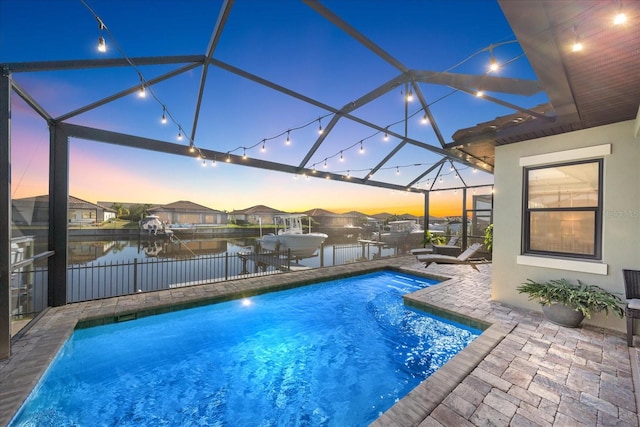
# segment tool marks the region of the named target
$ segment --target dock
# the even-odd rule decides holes
[[[270,266],[282,271],[294,271],[310,269],[310,267],[294,262],[292,263],[290,259],[281,257],[275,253],[238,252],[238,257],[242,260],[243,264],[242,272],[245,274],[249,273],[247,266],[247,261],[251,261],[254,262],[254,272],[258,272],[259,269],[264,272]]]

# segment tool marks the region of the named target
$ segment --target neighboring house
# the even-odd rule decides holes
[[[42,195],[33,197],[12,200],[12,221],[17,225],[47,225],[49,217],[49,195]],[[77,198],[73,196],[69,196],[68,205],[68,223],[73,226],[82,225],[91,225],[100,224],[111,219],[115,219],[116,214],[115,210]]]
[[[149,214],[158,216],[160,220],[169,224],[187,224],[194,225],[227,224],[227,213],[209,208],[189,201],[177,201],[165,205],[155,206],[147,210]]]
[[[302,213],[312,218],[315,223],[320,227],[325,228],[343,228],[349,226],[353,226],[357,225],[358,217],[352,214],[337,214],[327,210],[317,208],[315,209],[309,210]]]
[[[274,224],[274,215],[285,213],[279,210],[262,205],[257,205],[249,208],[238,210],[234,210],[228,214],[229,216],[228,221],[241,225],[258,224],[260,223],[265,224]]]

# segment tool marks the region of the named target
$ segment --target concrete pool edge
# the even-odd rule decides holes
[[[298,287],[323,281],[380,271],[388,270],[435,279],[446,280],[450,278],[404,269],[407,257],[389,259],[274,275],[257,277],[190,287],[151,292],[72,304],[51,308],[14,343],[14,351],[10,360],[0,362],[0,425],[6,425],[11,421],[58,353],[60,349],[76,328],[100,325],[199,306],[236,298]],[[426,396],[420,385],[388,411],[397,411],[396,406],[403,407],[402,401],[412,402],[419,396],[418,408],[423,408],[426,402],[435,402],[440,397],[438,403],[447,396],[440,392],[449,389],[434,381]],[[477,340],[480,344],[472,347],[484,350],[469,352],[459,358],[460,354],[453,359],[476,365],[482,360],[482,355],[491,350],[486,345],[484,336],[492,337],[494,333],[490,326]],[[452,369],[461,375],[457,361],[446,372]],[[445,384],[449,384],[449,378],[438,375],[436,379],[446,378]],[[406,407],[407,412],[416,412],[410,407]],[[424,409],[419,409],[418,414],[424,414]],[[460,320],[463,316],[459,315],[455,319]],[[404,419],[401,413],[398,420]],[[441,287],[437,285],[426,289]]]

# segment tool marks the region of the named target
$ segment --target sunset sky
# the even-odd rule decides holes
[[[337,212],[356,210],[371,214],[380,212],[423,214],[424,197],[420,194],[382,189],[339,181],[273,172],[207,159],[205,168],[199,160],[89,141],[71,139],[70,195],[93,202],[103,200],[163,204],[185,199],[216,209],[229,211],[261,204],[288,212],[322,208]],[[3,0],[0,4],[0,63],[63,60],[205,54],[222,1],[116,0]],[[399,75],[399,71],[333,25],[306,4],[291,0],[274,1],[236,0],[212,57],[338,109]],[[495,1],[352,0],[321,3],[409,69],[477,74],[486,73],[490,57],[487,46],[496,45],[493,53],[499,62],[513,61],[499,71],[499,76],[536,79],[517,43],[503,43],[515,38]],[[210,67],[194,143],[198,147],[298,166],[317,138],[319,125],[327,126],[333,113],[260,85],[216,67]],[[133,94],[72,118],[68,122],[175,143],[180,128],[190,136],[201,74],[199,67],[152,86],[153,95],[143,99]],[[140,72],[147,81],[181,66],[164,65],[12,74],[15,80],[54,118],[140,84]],[[47,124],[16,95],[12,96],[12,198],[47,194],[49,138]],[[386,142],[377,130],[342,118],[305,167],[362,178],[399,143],[395,137]],[[447,143],[455,131],[514,111],[445,86],[419,84]],[[441,157],[407,144],[376,173],[376,179],[406,186]],[[359,108],[352,114],[404,135],[404,96],[400,87]],[[420,104],[410,104],[407,136],[438,147],[432,126],[420,123]],[[431,192],[431,215],[460,215],[460,192]],[[456,163],[460,176],[469,185],[492,184],[492,175]],[[546,101],[544,94],[531,97],[497,94],[500,98],[529,108]],[[454,188],[463,185],[446,166],[435,188]],[[106,39],[108,50],[102,54],[95,49],[100,34]],[[109,29],[101,32],[89,6]],[[159,123],[163,110],[174,119],[165,125]],[[433,183],[434,176],[426,176],[417,187]],[[285,142],[288,129],[291,144]]]

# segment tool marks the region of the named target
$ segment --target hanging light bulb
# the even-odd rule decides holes
[[[262,143],[261,151],[264,152],[265,152],[266,148],[265,145],[265,141],[263,138]]]
[[[323,167],[326,169],[328,167],[327,163],[327,159],[325,159],[324,162]]]
[[[494,55],[493,54],[493,46],[492,44],[489,48],[490,58],[489,72],[494,72],[498,70],[499,68],[499,66]]]
[[[139,91],[139,97],[144,98],[146,97],[146,91],[145,86],[146,85],[142,84]]]
[[[482,97],[484,96],[484,92],[482,90],[478,90],[475,95],[478,97]]]
[[[343,154],[342,150],[341,152],[340,150],[340,159],[339,159],[340,161],[344,161]]]
[[[428,124],[429,122],[429,120],[427,114],[425,113],[422,118],[421,122],[423,123],[421,124]]]
[[[167,108],[163,107],[163,111],[161,119],[161,123],[164,124],[168,123],[167,122],[166,115],[165,116],[166,109]]]
[[[290,145],[291,141],[290,140],[290,130],[287,131],[287,132],[286,145]]]
[[[195,150],[195,148],[193,144],[190,144],[189,148],[189,152],[193,153]],[[180,135],[178,139],[181,139],[181,137]]]
[[[413,94],[411,89],[409,89],[407,95],[406,99],[408,102],[412,102],[413,100]]]
[[[574,42],[572,46],[572,52],[578,52],[582,50],[583,48],[582,41],[581,43],[579,35],[577,31],[577,27],[574,26],[574,30],[575,38]]]
[[[205,167],[206,167],[206,161],[204,158],[202,161],[202,166]]]
[[[347,172],[347,179],[350,179],[351,178],[350,171],[349,169]]]
[[[360,141],[360,154],[364,154],[364,152],[363,141]]]
[[[317,170],[316,171],[315,163],[312,168],[312,173],[315,174],[316,174]]]
[[[399,167],[397,165],[396,170],[396,174],[399,175],[400,173]]]
[[[226,162],[229,163],[231,162],[230,154],[228,153],[227,155]]]
[[[386,128],[385,130],[384,137],[384,141],[388,141],[389,137]]]
[[[214,158],[211,162],[213,167],[214,165],[214,168],[217,164],[217,163],[215,159]]]
[[[319,125],[318,133],[321,135],[323,132],[321,121],[321,118],[318,119]]]
[[[100,35],[98,41],[98,48],[97,46],[98,51],[103,53],[107,50],[106,46],[106,42],[102,34],[102,32],[105,28],[105,26],[102,20],[97,16],[96,17],[96,21],[97,19],[99,25]]]
[[[106,52],[107,48],[106,47],[106,42],[103,36],[102,35],[99,37],[98,44],[98,51],[103,53]]]
[[[243,159],[246,160],[247,158],[246,151],[247,150],[243,148]]]
[[[182,140],[182,134],[180,130],[179,130],[177,138],[178,140]]]

